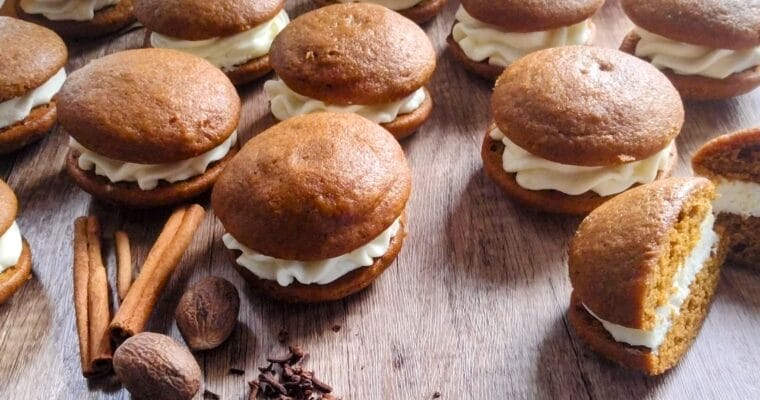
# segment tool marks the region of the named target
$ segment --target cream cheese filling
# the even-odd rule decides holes
[[[413,7],[422,2],[424,0],[363,0],[338,0],[338,2],[343,3],[355,3],[353,2],[372,3],[377,4],[396,11],[408,9]]]
[[[109,158],[96,153],[84,147],[72,137],[69,146],[79,152],[78,165],[81,170],[93,170],[96,175],[103,176],[113,183],[124,182],[136,182],[140,189],[145,191],[155,189],[161,180],[171,183],[185,180],[203,174],[213,162],[223,159],[235,145],[237,141],[237,132],[233,132],[223,143],[205,153],[189,159],[171,163],[161,164],[141,164],[122,161]]]
[[[32,110],[36,107],[49,103],[61,88],[66,79],[66,71],[62,68],[43,84],[24,95],[10,99],[0,103],[0,129],[10,126],[28,117]]]
[[[716,191],[718,196],[713,202],[713,208],[716,214],[725,213],[735,214],[744,217],[760,217],[760,184],[751,182],[721,178],[715,182],[716,184]]]
[[[456,21],[453,27],[452,36],[468,58],[478,62],[487,60],[489,64],[505,67],[523,56],[536,51],[549,48],[571,45],[580,45],[588,43],[591,38],[592,32],[590,20],[586,20],[574,25],[546,31],[529,32],[525,33],[515,32],[508,32],[499,27],[480,21],[468,13],[461,5],[456,14]]]
[[[396,219],[385,231],[368,243],[348,253],[332,258],[316,261],[303,261],[279,259],[258,253],[237,241],[229,232],[223,236],[223,242],[228,249],[240,251],[243,253],[235,260],[238,264],[244,267],[261,279],[277,281],[280,286],[287,287],[295,281],[305,285],[315,284],[324,285],[335,281],[354,270],[372,265],[376,259],[384,255],[390,247],[391,240],[398,232],[400,228],[400,220]]]
[[[395,102],[375,105],[334,105],[302,95],[292,90],[282,80],[276,79],[265,82],[264,89],[270,98],[270,102],[272,114],[279,120],[285,120],[292,117],[317,112],[345,112],[358,114],[376,123],[381,124],[392,122],[400,115],[411,113],[420,108],[427,98],[426,90],[421,87],[405,98]]]
[[[223,69],[229,69],[268,54],[274,38],[283,30],[290,20],[285,10],[282,10],[273,18],[249,30],[231,36],[214,38],[196,41],[189,41],[162,35],[153,31],[150,37],[151,46],[157,48],[169,48],[189,53],[204,58],[216,66]]]
[[[658,307],[655,311],[656,319],[655,326],[650,330],[638,329],[627,327],[610,322],[600,318],[584,304],[587,311],[596,319],[601,322],[604,327],[616,341],[626,343],[633,346],[642,346],[650,348],[656,354],[663,343],[690,292],[690,286],[695,280],[697,275],[712,256],[719,241],[718,235],[714,232],[713,227],[715,216],[709,211],[700,226],[700,237],[694,248],[674,276],[671,293],[666,303]]]
[[[597,167],[579,166],[558,163],[538,157],[521,148],[506,137],[498,128],[494,127],[490,133],[492,139],[504,143],[505,148],[502,158],[503,168],[506,172],[515,174],[515,179],[519,186],[529,190],[555,190],[570,195],[579,195],[590,191],[602,196],[607,196],[620,193],[636,184],[644,184],[653,182],[657,176],[668,164],[673,143],[654,155],[646,159],[618,165]]]
[[[17,223],[14,221],[7,231],[0,236],[0,273],[11,267],[15,266],[18,262],[22,253],[23,245],[22,237]]]
[[[633,31],[641,38],[636,47],[635,52],[636,56],[649,59],[653,65],[659,69],[669,69],[680,75],[694,75],[717,79],[725,79],[731,75],[760,65],[760,47],[743,50],[737,50],[712,48],[680,42],[649,32],[637,26]]]
[[[95,12],[112,5],[118,4],[121,0],[19,0],[19,4],[22,10],[29,14],[41,14],[48,19],[56,21],[61,20],[88,21],[94,19]]]

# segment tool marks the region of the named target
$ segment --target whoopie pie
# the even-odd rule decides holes
[[[87,1],[77,0],[18,0],[16,4],[16,11],[19,17],[34,23],[45,26],[53,30],[65,38],[78,39],[94,38],[113,33],[128,26],[136,21],[133,14],[133,0],[91,0]]]
[[[18,209],[18,203],[15,193],[4,181],[0,180],[0,304],[4,303],[26,283],[32,276],[32,257],[29,245],[22,236],[16,221]]]

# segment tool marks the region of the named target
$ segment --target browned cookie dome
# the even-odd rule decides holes
[[[399,100],[411,94],[430,80],[436,65],[436,55],[430,40],[422,29],[410,20],[382,6],[364,3],[352,3],[327,6],[307,13],[295,19],[278,35],[273,43],[270,54],[272,66],[280,78],[292,89],[300,94],[334,104],[380,104]]]
[[[61,69],[65,65],[68,55],[66,46],[62,39],[54,32],[46,28],[14,18],[0,16],[0,103],[21,96],[42,85]]]
[[[18,202],[14,191],[2,180],[0,180],[0,235],[6,232],[11,226],[15,220],[18,210]]]
[[[160,49],[141,49],[120,52],[95,60],[71,74],[58,95],[59,121],[69,134],[86,148],[104,156],[123,161],[148,164],[159,164],[179,161],[197,156],[221,144],[237,127],[240,111],[240,100],[233,85],[221,71],[205,60],[179,51]]]
[[[608,166],[645,159],[664,149],[680,132],[684,118],[684,110],[679,94],[667,78],[651,64],[617,50],[585,46],[570,46],[544,50],[527,55],[509,66],[498,80],[492,99],[492,110],[497,127],[514,143],[536,156],[559,163],[586,166]]]
[[[211,206],[227,232],[244,245],[262,254],[283,259],[309,261],[326,259],[351,252],[375,238],[401,216],[411,191],[411,174],[401,147],[390,133],[368,120],[355,114],[324,112],[295,117],[278,124],[250,140],[222,173],[213,190]]]
[[[249,30],[262,23],[271,19],[282,10],[285,0],[134,0],[134,12],[136,17],[147,29],[172,37],[187,40],[200,40],[228,36]]]
[[[674,40],[715,48],[744,49],[760,45],[760,2],[755,0],[623,0],[622,4],[626,13],[633,22],[644,29]]]
[[[501,27],[507,31],[514,32],[528,32],[548,30],[573,25],[589,18],[604,4],[604,0],[568,0],[548,2],[543,0],[461,0],[462,7],[471,15],[480,21]]]

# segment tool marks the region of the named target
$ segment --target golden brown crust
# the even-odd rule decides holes
[[[760,217],[744,217],[733,214],[722,213],[717,217],[716,225],[723,227],[727,234],[730,243],[729,248],[728,261],[733,264],[748,268],[751,268],[760,270]]]
[[[482,157],[486,174],[512,198],[527,207],[539,211],[572,215],[585,216],[605,202],[611,199],[614,195],[602,197],[593,192],[587,192],[583,194],[572,196],[558,191],[550,190],[535,191],[522,188],[516,181],[516,174],[507,173],[504,169],[502,160],[504,149],[503,143],[495,141],[486,133],[482,149]],[[657,180],[668,178],[671,174],[678,160],[677,149],[674,145],[670,154],[668,164],[657,176]]]
[[[689,201],[698,198],[712,198],[714,191],[712,183],[706,178],[670,178],[634,188],[617,196],[599,207],[584,219],[570,244],[568,263],[571,283],[577,296],[601,318],[623,326],[638,328],[643,327],[648,319],[646,302],[650,287],[656,282],[661,256],[679,217]]]
[[[408,19],[384,7],[366,3],[335,4],[320,8],[295,18],[277,37],[271,46],[270,59],[272,66],[280,78],[297,93],[332,104],[384,104],[402,99],[429,82],[436,67],[436,54],[428,37],[420,27]]]
[[[224,158],[210,165],[206,172],[202,174],[183,181],[172,183],[160,182],[157,188],[145,191],[140,189],[135,183],[113,183],[103,176],[98,176],[93,172],[80,169],[78,165],[79,153],[70,150],[66,162],[66,171],[73,181],[84,190],[100,200],[136,208],[150,208],[179,203],[195,197],[211,189],[221,173],[238,151],[238,146],[234,146]]]
[[[423,0],[419,3],[411,8],[401,10],[397,10],[397,12],[418,24],[422,24],[432,19],[439,14],[443,7],[447,4],[447,0]],[[322,7],[340,3],[336,0],[313,0],[317,6]]]
[[[19,17],[33,23],[47,27],[67,39],[83,39],[94,38],[107,35],[120,30],[135,22],[133,11],[133,0],[122,0],[117,4],[95,12],[93,20],[87,21],[56,21],[50,20],[39,14],[29,14],[23,11],[17,1],[16,5],[16,11]]]
[[[392,239],[388,251],[381,257],[376,259],[371,266],[360,268],[349,273],[335,281],[325,285],[312,284],[306,285],[296,282],[286,287],[279,285],[277,281],[261,279],[244,267],[238,264],[235,260],[239,252],[229,251],[233,264],[238,271],[255,291],[277,300],[292,303],[311,303],[335,301],[345,298],[366,288],[378,278],[387,268],[391,266],[400,251],[406,236],[406,221],[402,215],[400,230]]]
[[[432,97],[427,88],[424,88],[426,95],[426,99],[417,109],[410,113],[400,115],[393,121],[381,125],[390,132],[398,140],[404,139],[410,136],[418,130],[421,125],[425,123],[432,113],[433,107],[433,102]]]
[[[8,230],[12,225],[16,218],[18,210],[18,202],[14,192],[4,181],[0,179],[0,235]]]
[[[715,48],[736,49],[746,49],[760,45],[760,15],[755,1],[733,0],[725,1],[703,0],[622,0],[623,10],[635,24],[651,32],[682,42]]]
[[[8,154],[37,141],[43,138],[54,126],[57,119],[57,115],[55,102],[51,102],[47,104],[35,107],[25,119],[5,128],[0,128],[0,154]]]
[[[558,163],[583,166],[609,166],[648,158],[661,150],[679,134],[684,120],[684,110],[679,94],[665,76],[649,63],[616,50],[587,46],[568,46],[537,51],[521,58],[507,68],[497,81],[491,104],[495,122],[504,134],[517,145],[533,154]]]
[[[226,140],[237,127],[240,113],[240,100],[232,83],[217,67],[195,56],[172,50],[151,48],[118,52],[93,61],[70,75],[57,97],[59,123],[84,147],[104,156],[123,161],[147,164],[161,164],[185,160],[209,151]]]
[[[258,25],[275,17],[283,8],[285,0],[217,0],[213,1],[203,0],[134,0],[134,13],[138,20],[148,29],[175,38],[194,41],[229,36],[252,29]]]
[[[604,4],[604,0],[570,0],[548,3],[544,0],[462,0],[461,4],[470,15],[483,22],[498,26],[509,32],[528,32],[543,31],[573,25],[589,18]]]
[[[0,71],[0,102],[4,102],[13,98],[22,96],[41,86],[60,70],[67,63],[68,54],[66,46],[62,39],[54,32],[41,26],[10,17],[0,16]]]
[[[730,179],[755,182],[760,183],[760,128],[752,128],[716,137],[706,143],[695,152],[692,159],[692,166],[696,174],[710,178],[722,177]]]
[[[23,240],[23,246],[21,255],[18,262],[15,266],[11,267],[0,273],[0,304],[3,304],[11,298],[25,283],[31,279],[32,275],[32,259],[31,250],[26,240]]]
[[[684,100],[700,101],[719,100],[735,97],[749,92],[760,86],[760,66],[737,73],[733,74],[724,79],[717,79],[695,75],[680,75],[669,69],[662,71],[668,78],[679,92]],[[631,31],[624,39],[621,45],[620,50],[635,56],[636,46],[641,37]]]
[[[366,119],[355,114],[323,112],[294,117],[280,123],[251,139],[220,177],[212,192],[212,205],[215,213],[228,232],[244,245],[260,253],[276,258],[307,261],[321,260],[347,253],[365,244],[388,228],[404,209],[411,191],[411,173],[402,149],[396,140],[388,131]]]

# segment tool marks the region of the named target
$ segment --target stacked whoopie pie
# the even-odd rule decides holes
[[[760,85],[760,14],[757,1],[673,0],[624,0],[622,4],[626,13],[637,26],[624,40],[621,49],[651,62],[669,77],[685,99],[696,100],[709,100],[729,98],[746,93]]]
[[[359,2],[372,3],[384,6],[399,13],[404,16],[419,24],[424,23],[434,18],[443,8],[447,4],[447,0],[313,0],[319,6],[325,6],[338,3],[346,3]]]
[[[271,64],[280,79],[266,81],[264,88],[270,97],[272,113],[281,120],[308,113],[326,111],[356,113],[384,126],[398,139],[411,135],[429,118],[434,104],[425,85],[429,82],[436,67],[436,54],[428,37],[418,25],[390,9],[375,4],[357,3],[331,5],[304,14],[293,20],[274,41],[271,51]]]
[[[489,79],[496,79],[508,65],[526,54],[543,49],[569,45],[581,45],[591,43],[596,29],[590,19],[604,3],[604,0],[578,0],[547,3],[545,0],[462,0],[448,42],[452,55],[472,72]]]
[[[225,229],[224,244],[232,252],[235,266],[252,287],[266,295],[288,302],[316,302],[337,300],[365,288],[390,266],[400,250],[406,234],[405,207],[411,191],[411,173],[402,149],[393,136],[376,124],[356,114],[323,112],[291,118],[250,139],[222,173],[212,192],[212,207]]]
[[[494,122],[485,136],[482,151],[485,172],[512,198],[532,208],[550,212],[584,215],[612,197],[639,184],[649,183],[668,176],[677,162],[676,139],[684,120],[684,109],[677,91],[663,74],[646,62],[616,50],[584,46],[568,46],[539,51],[526,56],[512,64],[497,81],[491,104]]]
[[[42,138],[55,125],[57,117],[56,105],[53,98],[62,86],[66,78],[64,67],[68,56],[67,48],[61,38],[52,31],[40,26],[9,17],[0,17],[0,85],[0,154],[6,154]]]
[[[223,70],[235,84],[243,84],[259,78],[271,71],[268,54],[273,40],[289,22],[289,17],[283,8],[285,0],[219,0],[215,1],[201,0],[135,0],[135,14],[140,22],[147,28],[146,47],[175,49],[193,54],[205,59]]]
[[[73,39],[92,38],[110,34],[128,26],[134,22],[133,9],[133,0],[92,0],[88,1],[74,0],[17,0],[16,9],[18,16],[31,22],[48,27],[64,37]]]
[[[61,125],[71,137],[67,171],[77,184],[96,197],[112,202],[138,207],[152,207],[180,202],[210,189],[224,166],[237,151],[237,128],[241,105],[234,86],[220,70],[205,60],[179,51],[162,49],[141,49],[115,53],[96,60],[71,74],[59,94],[59,117]]]
[[[0,180],[0,304],[4,303],[26,283],[31,278],[32,260],[31,251],[27,242],[23,239],[16,221],[18,209],[18,203],[14,192],[4,181]]]

